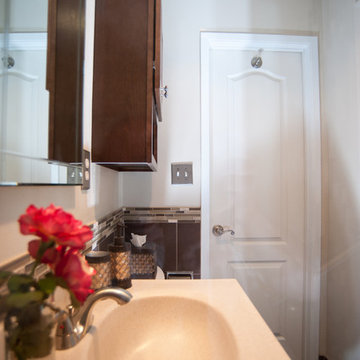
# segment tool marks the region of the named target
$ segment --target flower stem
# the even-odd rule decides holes
[[[36,259],[32,267],[30,274],[31,277],[33,277],[35,272],[36,267],[41,263],[37,260]]]

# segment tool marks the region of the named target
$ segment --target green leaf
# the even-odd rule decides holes
[[[42,290],[45,294],[50,295],[53,293],[57,285],[55,276],[50,275],[52,276],[48,276],[40,280],[39,280],[38,284],[41,291]]]
[[[21,293],[14,293],[10,294],[7,298],[7,305],[13,307],[17,308],[21,308],[31,303],[36,302],[40,302],[42,301],[44,297],[44,293],[41,291],[31,291],[33,292]]]
[[[7,282],[9,278],[13,275],[13,273],[6,271],[0,271],[0,287]]]
[[[25,275],[20,275],[14,274],[9,278],[8,283],[8,287],[9,291],[13,293],[20,292],[28,292],[30,288],[30,287],[34,285],[34,280],[31,276]]]

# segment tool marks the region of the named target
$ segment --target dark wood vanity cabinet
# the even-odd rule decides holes
[[[92,134],[92,161],[110,168],[120,171],[155,171],[157,164],[157,122],[161,112],[160,107],[160,89],[160,71],[161,38],[160,19],[160,0],[96,0],[95,23],[93,94]]]

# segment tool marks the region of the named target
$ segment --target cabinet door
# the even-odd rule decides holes
[[[95,26],[93,94],[93,118],[92,145],[93,161],[113,169],[129,171],[134,170],[139,171],[154,170],[153,141],[153,89],[154,85],[153,66],[154,62],[155,4],[154,0],[96,0]]]
[[[80,163],[82,159],[82,112],[83,78],[84,40],[85,0],[49,0],[47,66],[47,90],[49,90],[49,136],[48,159],[68,163]]]

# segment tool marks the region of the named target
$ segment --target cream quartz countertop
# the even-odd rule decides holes
[[[218,280],[133,280],[133,285],[129,290],[133,297],[129,304],[121,306],[109,299],[96,303],[93,312],[94,320],[92,329],[74,348],[56,352],[56,359],[95,360],[99,359],[144,360],[150,359],[163,360],[221,360],[261,360],[281,360],[290,359],[235,279],[220,279]]]

